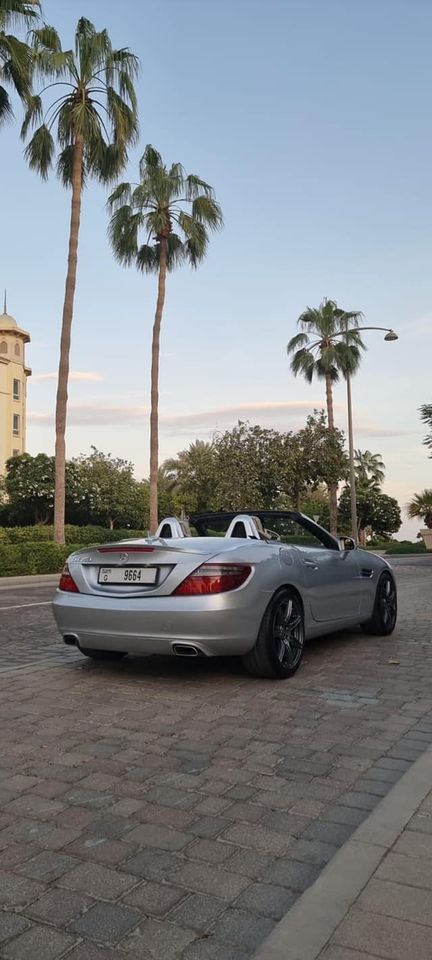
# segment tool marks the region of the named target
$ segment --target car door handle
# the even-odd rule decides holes
[[[312,568],[315,570],[318,570],[318,564],[313,561],[309,560],[304,560],[303,562],[305,566]]]

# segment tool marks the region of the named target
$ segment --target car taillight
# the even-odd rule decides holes
[[[205,563],[187,577],[174,591],[175,596],[217,594],[234,590],[241,586],[248,578],[252,570],[251,566],[245,564]]]
[[[67,562],[64,566],[59,582],[58,589],[62,591],[79,593],[79,589],[73,578],[71,574]]]

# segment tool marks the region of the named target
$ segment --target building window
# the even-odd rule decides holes
[[[13,379],[13,399],[19,401],[20,399],[20,381],[17,379]]]
[[[17,414],[13,414],[13,435],[17,437],[20,435],[20,416]]]
[[[18,449],[14,448],[13,451],[13,456],[19,456],[21,453],[22,452]]]
[[[8,346],[6,341],[2,341],[0,344],[0,353],[2,354],[6,354],[8,351]]]
[[[14,353],[15,351],[15,356],[18,356],[18,358],[21,354],[20,344],[17,341],[15,344]]]

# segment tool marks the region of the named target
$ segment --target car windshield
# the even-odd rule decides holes
[[[301,518],[288,512],[254,511],[249,514],[258,517],[266,534],[270,539],[298,546],[336,548],[329,534],[311,521]],[[224,537],[236,514],[228,513],[210,514],[190,516],[190,525],[193,535]]]

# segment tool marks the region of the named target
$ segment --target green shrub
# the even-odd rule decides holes
[[[389,544],[385,547],[386,555],[399,555],[420,554],[427,553],[426,548],[423,542],[400,541]]]
[[[81,548],[81,544],[60,545],[48,542],[33,542],[35,543],[6,544],[0,543],[0,577],[33,575],[40,574],[53,574],[60,573],[66,558],[73,552]]]
[[[144,532],[126,529],[110,530],[104,527],[93,526],[89,525],[85,526],[65,525],[65,538],[66,544],[80,544],[85,546],[98,543],[111,542],[124,539],[142,537]],[[26,527],[0,527],[0,544],[5,543],[13,544],[43,542],[53,541],[54,535],[53,526],[39,524]]]

